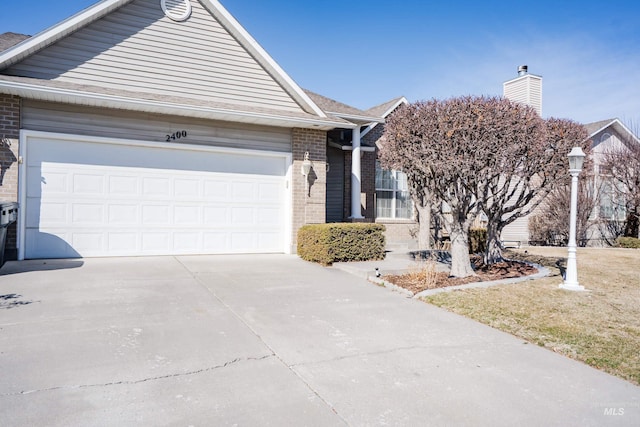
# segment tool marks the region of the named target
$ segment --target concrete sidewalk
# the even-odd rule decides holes
[[[569,359],[467,319],[399,295],[341,271],[307,263],[292,255],[254,256],[206,256],[11,262],[0,269],[0,421],[7,426],[236,425],[285,425],[350,426],[376,425],[573,426],[640,425],[640,388]]]

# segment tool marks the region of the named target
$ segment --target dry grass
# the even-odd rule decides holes
[[[580,361],[640,385],[640,250],[622,249],[578,248],[578,280],[589,292],[574,292],[562,290],[557,287],[562,281],[557,269],[552,268],[553,276],[517,285],[498,286],[486,289],[473,289],[439,294],[424,299],[428,302],[474,319]],[[527,248],[529,257],[539,255],[551,257],[553,262],[544,263],[553,265],[556,259],[566,257],[566,248]]]
[[[410,269],[407,275],[410,279],[421,285],[425,289],[433,289],[437,287],[437,278],[438,274],[437,267],[437,261],[431,257],[424,261],[417,262],[414,267]]]

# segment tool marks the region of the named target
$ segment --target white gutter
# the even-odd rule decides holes
[[[336,128],[358,128],[356,124],[322,118],[306,118],[258,112],[240,111],[223,108],[177,104],[159,101],[138,99],[119,96],[84,92],[70,89],[44,87],[37,85],[19,82],[0,81],[0,92],[25,98],[84,105],[106,108],[120,109],[162,114],[242,122],[263,124],[284,127],[308,127],[325,130]]]
[[[342,118],[346,120],[354,120],[367,123],[384,123],[384,118],[374,117],[363,116],[341,113],[343,112],[334,112],[328,111],[329,114]]]

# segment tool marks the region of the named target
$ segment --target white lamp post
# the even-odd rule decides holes
[[[566,275],[564,282],[559,288],[575,291],[585,291],[584,286],[579,285],[577,275],[576,250],[576,234],[577,212],[578,186],[578,176],[582,170],[585,154],[580,147],[573,147],[568,156],[569,160],[569,172],[572,178],[571,185],[570,223],[570,229],[568,247],[568,253]]]

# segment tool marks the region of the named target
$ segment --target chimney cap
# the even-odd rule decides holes
[[[528,74],[528,66],[526,65],[521,65],[519,66],[518,67],[518,75],[521,76]]]

